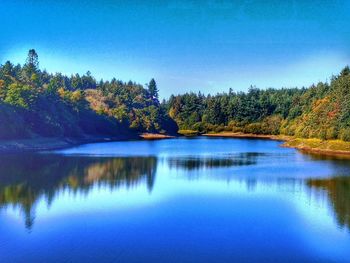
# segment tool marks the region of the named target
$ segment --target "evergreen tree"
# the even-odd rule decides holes
[[[159,97],[158,93],[158,90],[156,82],[154,79],[155,78],[152,78],[149,83],[148,85],[148,89],[151,99],[157,100],[157,102]]]
[[[36,86],[40,85],[40,80],[38,75],[39,73],[39,64],[38,55],[34,49],[30,49],[32,50],[29,50],[25,65],[24,65],[22,74],[22,78],[26,83],[31,85],[32,86]]]
[[[32,74],[37,73],[37,72],[39,68],[39,64],[38,55],[34,49],[30,49],[32,50],[29,50],[25,65],[25,70],[27,73],[27,75],[31,77]]]

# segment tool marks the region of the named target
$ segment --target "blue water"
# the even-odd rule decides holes
[[[302,154],[293,149],[279,147],[280,142],[264,140],[216,138],[201,138],[189,139],[181,138],[168,140],[115,142],[90,144],[59,151],[28,155],[2,155],[0,159],[0,262],[325,262],[350,262],[350,160]]]

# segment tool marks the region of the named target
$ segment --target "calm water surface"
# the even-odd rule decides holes
[[[136,141],[89,144],[61,151],[31,155],[0,155],[0,262],[199,262],[350,262],[350,161],[302,154],[293,149],[281,148],[277,141],[239,139],[200,138],[153,141]]]

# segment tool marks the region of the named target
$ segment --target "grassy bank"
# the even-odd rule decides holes
[[[281,146],[290,147],[291,147],[307,152],[317,153],[331,155],[350,155],[350,142],[347,142],[339,140],[330,140],[310,139],[292,138],[288,140]]]
[[[289,137],[281,135],[270,135],[256,134],[246,133],[228,132],[221,132],[219,133],[211,133],[203,134],[203,136],[214,137],[219,137],[238,138],[243,138],[262,139],[266,139],[279,140],[284,141],[289,139]]]
[[[199,132],[195,130],[180,130],[177,132],[181,135],[190,137],[199,135]]]

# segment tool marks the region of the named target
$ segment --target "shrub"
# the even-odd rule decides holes
[[[350,141],[350,128],[344,128],[340,130],[339,135],[340,139],[344,141]]]
[[[326,131],[326,138],[327,140],[336,139],[338,136],[337,130],[333,127],[329,127]]]

